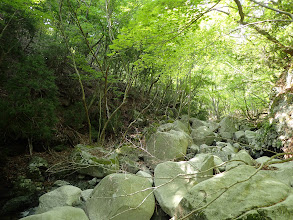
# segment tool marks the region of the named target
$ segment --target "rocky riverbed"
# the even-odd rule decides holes
[[[22,213],[22,220],[53,219],[84,220],[133,219],[200,219],[289,219],[293,216],[293,162],[289,160],[284,160],[283,155],[273,156],[272,151],[280,152],[280,146],[272,131],[267,139],[271,139],[268,146],[263,141],[263,131],[236,121],[231,117],[226,117],[219,123],[200,120],[183,116],[180,120],[160,125],[148,137],[145,145],[133,144],[125,144],[108,150],[98,147],[78,144],[65,162],[50,168],[45,160],[35,157],[28,166],[28,175],[22,179],[20,185],[26,187],[27,194],[18,196],[6,203],[2,209],[2,213],[10,213],[17,209],[17,205],[26,203],[31,208]],[[51,187],[43,188],[35,183],[44,181],[49,172],[54,174],[55,178],[60,177]],[[39,202],[34,204],[37,196]]]

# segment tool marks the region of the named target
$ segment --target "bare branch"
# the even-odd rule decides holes
[[[255,3],[256,4],[257,4],[262,7],[275,11],[281,14],[284,14],[290,17],[292,20],[293,22],[293,14],[292,14],[288,12],[273,8],[261,3],[256,1],[257,0],[249,0]],[[239,0],[234,0],[237,1]]]

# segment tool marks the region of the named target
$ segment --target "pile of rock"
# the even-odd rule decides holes
[[[243,146],[235,141],[244,143],[248,146],[257,148],[256,132],[245,129],[241,130],[230,116],[218,123],[201,121],[197,119],[188,119],[184,118],[180,121],[161,125],[147,142],[146,149],[140,149],[136,151],[132,148],[124,146],[106,157],[112,163],[106,163],[106,170],[101,169],[103,161],[95,158],[92,152],[87,150],[87,154],[83,153],[81,147],[79,153],[81,162],[85,160],[87,165],[96,165],[97,171],[91,170],[88,174],[103,179],[92,189],[82,190],[74,186],[68,185],[62,186],[41,196],[35,214],[24,218],[22,220],[47,219],[73,219],[105,220],[114,219],[119,220],[156,219],[209,219],[290,219],[293,215],[293,162],[285,162],[267,157],[261,157],[255,160]],[[117,173],[117,166],[119,160],[120,166],[127,161],[134,166],[127,173]],[[158,217],[159,209],[164,211]],[[99,172],[98,176],[93,172]]]

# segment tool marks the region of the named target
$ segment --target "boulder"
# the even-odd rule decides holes
[[[135,160],[132,160],[131,158],[131,154],[130,157],[127,155],[123,156],[119,156],[119,162],[121,169],[122,170],[126,172],[134,174],[140,170],[140,163]]]
[[[156,189],[155,194],[156,198],[159,203],[161,208],[169,215],[172,216],[175,214],[175,210],[177,206],[181,200],[192,186],[202,181],[212,177],[214,164],[213,156],[204,154],[199,154],[194,158],[188,161],[174,162],[169,161],[157,165],[154,172],[154,180]]]
[[[231,144],[230,143],[226,143],[226,145],[222,148],[221,149],[222,151],[231,153],[232,155],[238,152],[238,149]]]
[[[126,156],[130,159],[134,161],[139,161],[139,157],[143,156],[143,151],[139,148],[133,145],[129,145],[125,144],[123,145],[115,150],[115,151],[118,155],[119,159],[120,157],[124,157]]]
[[[160,162],[171,160],[182,158],[186,155],[187,147],[191,144],[191,140],[190,136],[185,133],[186,132],[180,131],[171,130],[167,132],[162,132],[158,131],[152,135],[146,144],[146,149],[149,154],[149,156],[147,160],[154,164],[156,164]]]
[[[222,172],[226,170],[226,165],[221,158],[215,155],[212,156],[214,156],[214,160],[215,168],[214,168],[217,173],[221,172],[220,171]]]
[[[148,180],[151,184],[152,186],[153,184],[153,179],[152,175],[144,171],[141,171],[141,170],[137,172],[136,175],[143,177]]]
[[[258,140],[258,136],[259,136],[258,132],[260,131],[253,132],[255,131],[246,130],[245,133],[246,142],[249,144],[250,151],[250,155],[256,158],[260,157],[263,153],[261,147],[262,149],[262,145]],[[266,147],[267,149],[267,146]]]
[[[199,153],[200,149],[201,148],[197,145],[195,144],[193,144],[188,148],[188,152],[194,154],[194,155],[198,153]]]
[[[226,170],[229,170],[234,168],[240,165],[251,165],[251,166],[255,164],[255,162],[253,158],[244,150],[241,150],[231,158],[231,161],[226,164]]]
[[[192,129],[197,129],[197,128],[202,126],[206,126],[206,123],[203,121],[196,118],[190,118],[189,121]]]
[[[118,154],[119,163],[122,170],[127,172],[135,174],[140,169],[140,165],[139,160],[140,162],[140,157],[143,157],[143,151],[140,149],[132,145],[128,145],[124,144],[119,148],[114,151]]]
[[[56,207],[49,211],[45,212],[41,214],[32,215],[24,218],[19,219],[21,220],[65,220],[88,220],[88,218],[84,211],[82,209],[69,206],[63,206],[61,207]]]
[[[187,160],[192,159],[198,152],[199,154],[200,148],[200,147],[194,144],[192,144],[189,148],[188,146],[186,157],[185,155],[185,160]]]
[[[228,141],[233,138],[233,134],[235,133],[232,132],[223,132],[219,133],[221,138],[224,140],[227,140]]]
[[[203,121],[196,118],[188,118],[188,116],[187,115],[183,115],[180,120],[187,128],[188,124],[189,124],[192,129],[196,129],[201,126],[205,126],[209,128],[210,130],[214,132],[215,131],[219,128],[220,124],[212,121]]]
[[[240,131],[236,131],[234,134],[235,138],[236,141],[240,142],[244,142],[245,144],[245,132],[241,130]]]
[[[90,197],[92,193],[93,189],[86,189],[87,190],[83,190],[81,193],[81,198],[83,201],[87,201]]]
[[[99,178],[93,177],[95,178],[91,178],[93,179],[87,181],[89,188],[93,188],[102,180]]]
[[[182,122],[178,120],[177,120],[172,123],[170,123],[164,124],[158,127],[157,131],[166,132],[172,130],[179,131],[183,131],[188,134],[190,133],[188,127]]]
[[[232,157],[238,150],[231,145],[230,143],[218,142],[217,141],[216,146],[209,146],[205,145],[205,144],[200,146],[200,153],[209,153],[213,155],[217,156],[222,159],[220,160],[226,161],[230,160]]]
[[[78,171],[79,173],[95,177],[101,178],[109,174],[118,172],[119,170],[119,161],[116,153],[112,153],[112,154],[99,147],[95,147],[80,145],[80,144],[75,147],[75,151],[72,156],[73,161],[76,163]]]
[[[277,159],[272,159],[271,161],[271,158],[266,156],[261,156],[263,157],[260,157],[254,160],[257,161],[255,162],[262,164],[260,163],[264,163],[268,161],[269,160],[272,162],[280,162],[283,160]]]
[[[278,202],[274,205],[256,209],[258,210],[254,210],[248,211],[249,212],[243,214],[239,219],[272,219],[270,220],[292,219],[293,213],[293,191],[285,200],[285,201]]]
[[[255,168],[247,165],[241,165],[224,173],[218,174],[211,178],[192,187],[181,201],[176,210],[176,218],[193,219],[206,219],[208,220],[229,219],[289,219],[287,218],[281,218],[286,215],[292,216],[292,206],[288,208],[284,201],[291,198],[292,190],[290,187],[274,178],[262,173],[258,173]],[[283,216],[279,218],[270,218],[266,215],[262,218],[243,218],[241,217],[251,210],[260,213],[263,207],[271,207],[276,205],[285,206],[287,207],[283,209],[279,207],[274,210],[279,212],[273,214],[276,216]],[[286,214],[283,213],[285,210]]]
[[[70,183],[66,181],[62,180],[56,180],[53,185],[53,186],[60,187],[66,185],[70,185]]]
[[[257,134],[256,132],[248,130],[246,130],[245,133],[245,138],[246,138],[248,143],[251,144],[255,143],[256,142]]]
[[[245,146],[241,145],[238,143],[233,143],[233,147],[239,151],[240,150],[245,148]]]
[[[262,170],[262,172],[267,173],[271,176],[274,177],[285,184],[291,187],[293,187],[293,162],[291,161],[289,162],[277,163],[269,165],[269,167],[272,169],[266,170]],[[272,161],[278,162],[278,160],[274,160]]]
[[[209,122],[205,122],[205,126],[207,126],[210,130],[214,132],[218,129],[219,129],[220,126],[219,123],[218,123],[211,121],[207,121]]]
[[[205,126],[201,126],[195,129],[192,129],[191,136],[193,140],[194,144],[199,145],[203,144],[210,145],[213,143],[216,137],[212,130]]]
[[[219,132],[220,136],[225,139],[231,139],[233,138],[233,134],[237,131],[238,125],[237,127],[236,121],[233,117],[229,116],[223,118],[219,124],[220,125]]]
[[[39,205],[36,211],[37,214],[43,213],[55,207],[66,206],[72,206],[80,203],[81,192],[82,192],[80,188],[70,185],[65,185],[43,195],[39,198]]]
[[[111,174],[102,179],[101,181],[94,189],[91,196],[87,201],[86,206],[87,212],[91,220],[107,220],[111,219],[116,220],[149,220],[154,213],[155,203],[152,186],[149,180],[144,177],[139,176],[130,174]]]
[[[237,124],[236,119],[230,116],[227,116],[225,117],[221,120],[219,124],[220,126],[219,131],[222,132],[231,132],[235,133],[238,129],[238,125]]]
[[[203,145],[200,145],[199,149],[199,153],[208,153],[217,152],[215,151],[219,150],[221,149],[217,146],[209,146],[205,144],[201,144]]]

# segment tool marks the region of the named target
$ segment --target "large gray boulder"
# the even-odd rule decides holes
[[[164,163],[158,164],[154,172],[154,179],[156,188],[155,193],[156,198],[160,205],[160,206],[168,215],[173,216],[176,208],[182,199],[191,187],[200,182],[212,177],[214,164],[213,156],[204,154],[199,154],[194,158],[188,161],[174,162],[169,161]]]
[[[206,121],[205,124],[205,126],[209,128],[210,130],[214,132],[220,127],[219,123],[218,123],[211,121]]]
[[[293,204],[285,201],[291,198],[292,190],[289,186],[263,173],[258,173],[254,167],[246,165],[242,165],[223,173],[216,175],[212,178],[198,184],[191,188],[188,193],[181,201],[176,210],[176,215],[178,219],[188,215],[187,219],[205,219],[209,220],[240,219],[289,219],[283,217],[292,215],[292,205],[290,208],[287,204]],[[272,218],[266,213],[260,218],[248,218],[244,217],[250,210],[261,214],[262,207],[272,207],[278,205],[283,207],[283,209],[279,208],[273,209],[279,213],[274,213],[275,217],[279,215],[279,218]]]
[[[37,214],[43,213],[52,209],[56,207],[65,206],[71,206],[79,204],[82,190],[77,187],[70,185],[65,185],[43,195],[39,198],[39,205],[36,211]]]
[[[203,126],[201,126],[195,129],[192,129],[191,136],[193,140],[194,144],[199,145],[203,144],[210,145],[213,143],[216,138],[216,137],[213,131],[208,128],[209,127]]]
[[[102,179],[100,183],[95,187],[90,197],[87,201],[86,206],[87,212],[91,220],[107,220],[111,219],[116,220],[149,220],[154,213],[155,203],[152,186],[150,182],[147,178],[135,175],[129,174],[111,174]]]
[[[256,163],[252,157],[246,152],[248,151],[242,150],[236,154],[232,156],[231,161],[226,164],[226,170],[229,170],[234,168],[240,165],[251,165],[251,166],[255,164]]]
[[[179,131],[171,130],[167,132],[162,132],[158,131],[152,135],[149,139],[146,144],[146,149],[149,155],[150,156],[146,159],[154,164],[158,164],[157,163],[176,159],[183,158],[186,154],[187,148],[191,143],[192,141],[189,135],[182,131]]]
[[[45,212],[41,214],[32,215],[24,218],[19,219],[22,220],[88,220],[88,218],[84,211],[82,209],[69,206],[64,206],[60,207],[56,207],[49,211]]]
[[[227,117],[223,118],[219,124],[220,124],[219,133],[222,138],[227,139],[232,139],[234,134],[238,129],[238,127],[236,121],[233,117],[229,116],[225,116]]]
[[[293,161],[291,161],[289,162],[277,163],[269,165],[270,169],[266,170],[262,170],[261,172],[268,173],[270,176],[274,177],[285,184],[286,184],[291,187],[293,187]],[[273,160],[271,161],[279,162],[281,162],[277,160]]]
[[[235,140],[239,142],[246,143],[245,135],[245,131],[241,130],[240,131],[236,131],[234,134]]]

